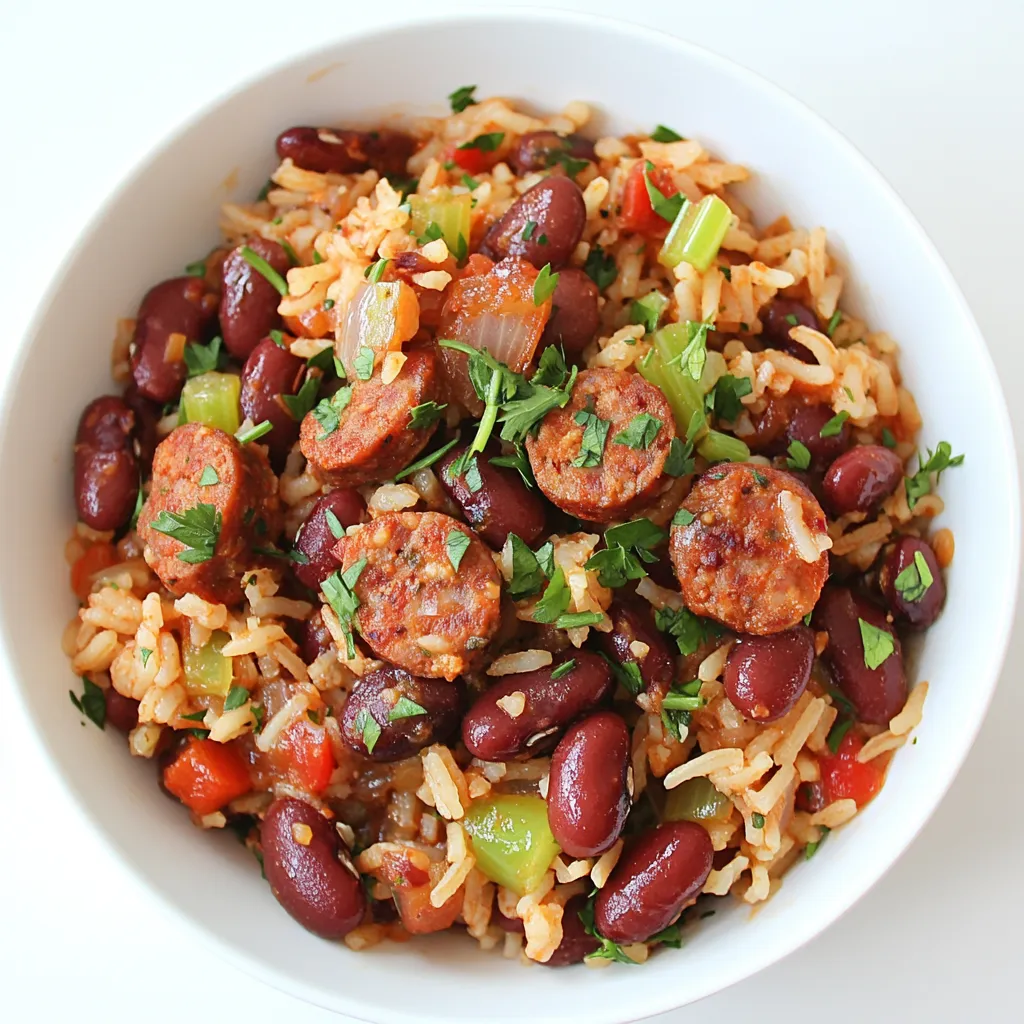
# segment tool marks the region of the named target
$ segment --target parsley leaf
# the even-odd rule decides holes
[[[483,483],[476,454],[472,454],[470,458],[465,463],[462,473],[469,491],[474,494],[480,491],[483,487]]]
[[[537,222],[532,220],[527,220],[522,231],[521,236],[522,240],[529,241],[532,237],[537,226]]]
[[[597,416],[593,409],[593,399],[589,397],[587,408],[575,412],[574,421],[584,428],[578,456],[570,464],[576,468],[592,468],[600,465],[610,426],[610,422]]]
[[[740,399],[752,392],[752,384],[750,378],[744,376],[738,377],[727,374],[719,378],[714,387],[705,400],[705,405],[708,411],[713,413],[718,419],[728,422],[734,422],[739,416],[743,409]]]
[[[538,386],[561,387],[569,372],[565,361],[564,354],[558,346],[550,345],[545,348],[540,357],[537,370],[531,378],[530,383]]]
[[[842,314],[837,308],[830,319],[826,328],[826,332],[829,338],[833,337],[835,331],[839,325],[842,319]]]
[[[515,397],[505,402],[502,407],[500,438],[516,444],[523,442],[531,429],[549,412],[556,408],[563,408],[569,402],[578,371],[577,367],[573,366],[564,385],[556,388],[522,381],[515,393]]]
[[[642,518],[608,529],[604,536],[606,548],[595,552],[585,564],[585,568],[598,571],[598,581],[603,586],[614,588],[623,586],[627,581],[640,579],[647,575],[641,563],[658,561],[650,550],[664,541],[667,533],[647,519]]]
[[[269,420],[265,420],[260,423],[255,425],[247,430],[235,434],[236,440],[241,444],[246,444],[259,439],[269,433],[273,429],[273,425]]]
[[[666,606],[655,611],[655,624],[659,631],[666,632],[675,639],[680,653],[690,655],[695,653],[714,628],[712,624],[696,615],[685,607],[675,608]]]
[[[477,101],[472,97],[477,85],[461,86],[447,96],[453,113],[460,113],[466,109],[469,105],[476,105]]]
[[[357,712],[354,722],[355,729],[361,735],[368,754],[372,754],[373,750],[381,735],[382,731],[380,726],[366,708],[362,708]]]
[[[239,685],[232,685],[224,701],[224,711],[230,711],[241,707],[249,698],[249,692],[246,687]]]
[[[920,550],[916,550],[912,562],[903,569],[896,577],[894,581],[894,587],[896,591],[905,601],[913,603],[919,602],[934,582],[934,578],[929,566]]]
[[[177,554],[178,559],[189,564],[198,564],[212,559],[222,526],[222,514],[213,504],[199,503],[194,507],[178,513],[162,510],[154,521],[150,523],[151,528],[168,536],[184,545],[185,549]]]
[[[406,478],[420,470],[429,467],[438,461],[459,442],[460,438],[458,435],[440,448],[417,460],[410,464],[393,477],[396,482]]]
[[[598,582],[603,586],[613,588],[624,586],[628,581],[641,579],[647,574],[637,557],[623,547],[611,546],[594,553],[585,564],[585,568],[598,571]]]
[[[602,654],[601,655],[608,664],[617,682],[632,696],[637,696],[644,688],[644,684],[638,661],[632,660],[621,662]]]
[[[788,455],[787,464],[791,469],[798,470],[807,470],[811,462],[811,454],[809,450],[803,443],[798,440],[793,440],[788,447]]]
[[[324,596],[337,616],[346,640],[347,655],[350,659],[355,657],[355,647],[352,632],[352,617],[361,604],[353,589],[367,563],[367,558],[362,558],[344,572],[335,571],[322,583],[321,588]]]
[[[754,829],[763,829],[765,822],[765,816],[757,812],[751,813],[751,824]]]
[[[624,430],[615,435],[612,439],[614,443],[637,449],[648,449],[655,439],[663,424],[661,420],[648,413],[640,413],[635,416]]]
[[[187,264],[185,268],[185,273],[189,276],[203,278],[206,274],[206,262],[201,260]]]
[[[321,426],[322,430],[317,436],[316,441],[323,441],[338,429],[340,422],[339,417],[351,401],[353,387],[351,385],[339,389],[331,398],[322,399],[312,411],[313,416]]]
[[[461,530],[452,528],[447,535],[446,546],[448,557],[453,569],[457,572],[463,558],[471,543],[471,538]]]
[[[409,429],[427,429],[433,426],[440,418],[443,412],[447,408],[447,404],[440,404],[430,401],[416,406],[410,409]]]
[[[101,730],[105,729],[106,713],[106,703],[104,693],[102,689],[86,677],[82,677],[83,687],[83,692],[80,699],[72,690],[68,691],[70,699],[77,710],[88,718]]]
[[[698,695],[702,684],[698,678],[685,683],[673,683],[663,699],[661,716],[664,726],[676,740],[682,742],[685,738],[685,731],[689,728],[692,712],[704,706],[706,701]]]
[[[374,369],[374,350],[368,346],[363,346],[354,360],[353,366],[358,379],[364,381],[368,380],[372,377]]]
[[[688,344],[678,356],[672,358],[668,365],[676,364],[695,381],[699,381],[702,375],[707,355],[707,334],[716,329],[711,323],[704,321],[686,321]]]
[[[550,263],[546,263],[540,271],[534,283],[533,290],[534,306],[541,306],[553,295],[557,287],[560,274],[552,272]]]
[[[542,596],[533,609],[533,619],[538,622],[547,624],[554,623],[567,611],[571,595],[562,568],[556,568]]]
[[[843,739],[854,723],[854,718],[840,713],[828,734],[826,741],[831,753],[835,755],[838,751]]]
[[[427,714],[427,710],[423,707],[409,698],[401,695],[398,700],[388,712],[388,721],[392,722],[406,718]]]
[[[664,467],[664,473],[674,477],[679,477],[693,472],[695,468],[695,461],[693,457],[694,447],[692,441],[683,442],[679,437],[674,437],[671,442],[668,455]]]
[[[222,341],[221,336],[216,336],[209,343],[205,345],[194,342],[187,344],[184,349],[184,359],[188,372],[188,376],[192,377],[216,370],[220,360]]]
[[[826,438],[839,435],[845,423],[849,418],[849,413],[844,410],[838,413],[826,422],[819,431],[819,437]]]
[[[892,634],[858,617],[858,621],[864,653],[864,664],[868,669],[875,670],[882,664],[894,653],[895,645]]]
[[[281,296],[288,296],[288,286],[284,278],[261,256],[248,246],[243,246],[241,250],[242,257],[276,289]]]
[[[417,238],[418,244],[422,245],[436,240],[442,238],[443,234],[443,228],[437,223],[432,221],[427,226],[422,235]]]
[[[562,678],[571,672],[577,665],[576,659],[569,659],[556,667],[551,673],[549,678],[552,681]]]
[[[594,901],[592,897],[579,912],[579,917],[587,934],[597,939],[601,944],[599,949],[587,955],[584,959],[608,959],[620,963],[636,965],[636,961],[627,956],[619,945],[611,940],[605,938],[597,931],[594,921]]]
[[[203,470],[198,482],[198,486],[202,487],[206,487],[218,484],[220,481],[219,475],[214,467],[210,465],[206,465]]]
[[[522,539],[514,533],[509,533],[508,539],[511,546],[512,578],[507,585],[509,594],[514,598],[522,598],[539,592],[548,577],[536,555]]]
[[[364,277],[374,284],[379,283],[383,275],[390,260],[385,258],[382,258],[369,265],[364,271]],[[437,231],[428,241],[441,236],[441,229],[435,224],[431,223],[426,230],[429,232],[436,227]]]
[[[684,508],[679,508],[672,518],[671,525],[684,527],[690,525],[695,518],[695,514]]]
[[[663,143],[669,143],[679,141],[685,141],[684,137],[679,134],[669,127],[659,124],[655,128],[650,137],[652,141]]]
[[[511,454],[496,456],[488,460],[494,466],[516,469],[525,485],[529,488],[534,488],[535,484],[526,451],[522,443],[514,445],[514,452]]]
[[[962,464],[964,460],[964,455],[952,456],[952,450],[949,442],[941,441],[934,451],[929,450],[927,459],[923,460],[919,457],[919,468],[914,475],[905,479],[908,507],[913,510],[919,499],[931,492],[931,473],[936,473],[936,485],[944,470]]]
[[[606,288],[617,278],[618,270],[614,257],[604,252],[600,245],[594,245],[588,255],[583,267],[584,271],[594,282],[601,291]]]
[[[667,533],[647,518],[639,518],[610,528],[605,531],[604,537],[607,544],[612,544],[627,548],[633,548],[645,562],[654,562],[658,559],[649,551],[667,539]]]
[[[643,325],[646,333],[650,334],[657,330],[660,317],[669,301],[667,297],[657,291],[651,291],[647,295],[633,301],[630,306],[630,323]]]
[[[338,518],[334,511],[329,508],[325,510],[325,520],[332,535],[336,539],[340,539],[345,536],[345,529]]]
[[[892,432],[888,427],[883,427],[881,438],[883,446],[890,449],[895,449],[897,444],[896,438]]]
[[[471,140],[458,146],[457,149],[462,150],[476,149],[482,152],[493,152],[500,146],[505,136],[505,132],[493,132],[480,134]]]
[[[651,173],[656,169],[651,161],[645,161],[644,180],[651,205],[655,213],[670,224],[674,221],[687,200],[681,193],[676,193],[668,197],[654,185],[651,178]]]
[[[144,648],[139,648],[140,657],[144,668],[147,666],[149,658],[153,655],[153,649]]]
[[[813,857],[827,837],[831,830],[823,825],[821,828],[822,833],[820,839],[816,841],[807,844],[804,851],[805,859],[809,860]]]
[[[553,625],[560,629],[570,629],[594,625],[603,620],[604,614],[600,612],[588,611],[582,612],[570,613],[564,613],[559,616]]]
[[[307,373],[302,385],[297,393],[293,395],[280,394],[280,398],[289,413],[295,421],[300,422],[315,406],[321,378],[316,375]]]

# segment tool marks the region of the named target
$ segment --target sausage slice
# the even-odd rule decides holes
[[[740,463],[715,465],[697,480],[681,507],[694,516],[690,524],[672,526],[669,550],[685,603],[695,613],[715,619],[738,632],[761,635],[777,633],[795,626],[813,609],[828,575],[826,516],[809,490],[791,474],[760,465]]]
[[[591,369],[579,373],[569,404],[546,414],[535,437],[526,438],[527,451],[537,484],[551,502],[569,514],[590,522],[608,522],[627,517],[655,497],[676,428],[670,407],[661,391],[638,374],[608,369]],[[635,438],[640,425],[633,422],[639,417],[652,417],[660,424],[645,448],[642,442],[625,443],[618,439],[629,428],[628,434]],[[597,465],[586,465],[597,458],[583,459],[585,436],[608,429]]]
[[[345,573],[361,560],[367,560],[353,588],[360,602],[355,618],[359,633],[378,656],[418,677],[453,679],[478,663],[500,623],[501,586],[490,549],[468,527],[442,513],[388,513],[364,525],[351,527],[334,550]],[[455,569],[450,552],[460,550],[466,542],[448,540],[459,533],[470,539]]]
[[[178,427],[158,446],[154,457],[151,492],[139,515],[138,530],[145,545],[144,558],[165,585],[176,597],[191,592],[210,602],[233,604],[243,600],[242,575],[251,565],[251,545],[270,545],[279,529],[279,507],[276,479],[261,445],[241,445],[232,435],[200,423],[189,423]],[[199,536],[180,540],[155,528],[154,523],[172,523],[161,513],[173,513],[199,524]],[[209,518],[195,512],[200,504],[211,505],[219,516],[219,529],[208,530]],[[202,543],[212,537],[212,556]]]

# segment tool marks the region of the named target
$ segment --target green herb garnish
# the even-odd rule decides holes
[[[178,559],[189,564],[198,564],[212,559],[222,526],[222,514],[213,504],[199,503],[195,507],[179,512],[161,511],[155,520],[150,523],[151,528],[168,536],[184,545],[185,549],[177,554]]]

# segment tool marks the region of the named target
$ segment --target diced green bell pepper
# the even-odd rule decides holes
[[[230,639],[230,635],[224,631],[218,630],[213,632],[209,641],[201,647],[195,647],[186,635],[182,645],[183,660],[186,688],[190,695],[226,696],[231,688],[233,677],[232,658],[221,655],[221,649]]]
[[[730,799],[718,791],[707,778],[700,777],[687,780],[668,792],[663,811],[663,820],[668,821],[724,821],[729,817],[732,807]]]

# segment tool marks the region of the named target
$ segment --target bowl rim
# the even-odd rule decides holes
[[[635,24],[608,15],[563,9],[499,4],[475,11],[451,10],[412,15],[395,24],[364,26],[302,48],[242,76],[173,124],[158,143],[132,162],[80,228],[51,275],[17,343],[0,387],[0,438],[9,432],[14,389],[29,357],[31,345],[55,297],[58,282],[121,199],[121,194],[162,160],[169,149],[213,113],[272,74],[368,41],[403,35],[421,28],[454,23],[491,27],[502,20],[531,21],[563,29],[596,24],[607,31],[630,36],[643,45],[673,48],[712,64],[750,88],[761,91],[807,124],[812,133],[829,138],[862,176],[872,180],[894,215],[915,238],[920,252],[958,309],[965,332],[972,334],[978,368],[996,399],[990,411],[1009,459],[1007,489],[1013,496],[1009,516],[1013,528],[1012,549],[1004,552],[1007,575],[1002,615],[987,631],[994,644],[993,669],[983,700],[971,702],[965,709],[959,743],[931,791],[931,800],[908,808],[901,831],[886,834],[889,856],[865,873],[855,891],[846,889],[823,911],[803,917],[792,929],[788,944],[763,949],[740,964],[722,966],[709,981],[694,980],[689,998],[682,1004],[666,987],[643,987],[643,1017],[667,1012],[721,991],[761,971],[801,948],[840,918],[868,893],[905,853],[941,803],[974,744],[1002,672],[1016,615],[1021,547],[1021,501],[1018,463],[1008,409],[988,347],[961,289],[928,234],[887,179],[841,131],[784,88],[738,62],[666,30]],[[78,800],[74,783],[57,767],[52,742],[33,715],[19,684],[14,684],[15,701],[29,725],[29,732],[78,817],[161,908],[240,971],[296,998],[372,1024],[383,1019],[369,999],[328,992],[306,984],[244,952],[203,925],[160,890],[152,886],[120,843],[104,829],[87,803]],[[16,679],[8,624],[6,588],[0,587],[0,668],[3,678]],[[627,1018],[590,1007],[585,1020],[594,1024],[616,1024]],[[419,1024],[428,1017],[387,1009],[387,1021]]]

